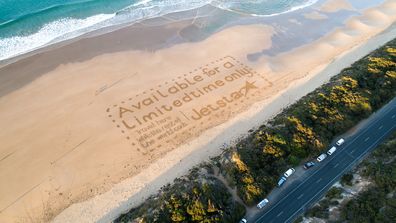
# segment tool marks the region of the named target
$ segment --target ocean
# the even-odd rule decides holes
[[[255,16],[274,16],[303,8],[313,4],[318,0],[242,0],[238,1],[232,0],[0,0],[0,61],[14,57],[54,43],[77,37],[85,33],[94,31],[99,29],[116,25],[127,24],[146,19],[160,16],[171,13],[190,10],[202,7],[209,4],[224,10],[232,11],[241,14]]]

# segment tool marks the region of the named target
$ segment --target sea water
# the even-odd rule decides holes
[[[274,16],[303,8],[313,4],[318,0],[202,0],[0,0],[0,60],[8,59],[54,43],[73,38],[92,31],[102,28],[125,23],[131,23],[145,19],[156,17],[171,13],[190,10],[202,7],[209,4],[224,10],[231,11],[240,14],[255,16]]]

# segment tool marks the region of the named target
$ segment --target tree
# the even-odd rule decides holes
[[[341,178],[341,184],[345,185],[352,186],[353,175],[350,173],[346,173],[348,174],[344,174]]]

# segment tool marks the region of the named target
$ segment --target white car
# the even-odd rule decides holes
[[[326,154],[321,154],[317,159],[318,162],[320,162],[324,160],[327,156]]]
[[[339,139],[336,143],[337,146],[341,146],[345,141],[342,137],[341,139]]]
[[[259,203],[257,205],[258,208],[261,209],[268,204],[269,200],[265,198],[266,199],[264,199]]]
[[[243,219],[241,219],[239,223],[247,223],[247,221],[244,217]]]
[[[292,175],[295,171],[295,169],[293,168],[291,168],[287,170],[284,174],[284,175],[286,178]]]
[[[332,155],[336,150],[336,147],[334,146],[330,148],[327,152],[328,155]]]

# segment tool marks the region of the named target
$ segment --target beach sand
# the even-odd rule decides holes
[[[286,106],[314,89],[355,61],[396,36],[396,29],[392,25],[396,19],[396,1],[387,1],[383,5],[367,10],[360,15],[349,18],[342,27],[338,27],[312,42],[273,56],[261,54],[254,60],[248,60],[248,55],[274,48],[273,37],[281,31],[271,24],[255,24],[231,26],[207,37],[199,33],[199,23],[189,20],[158,25],[147,23],[142,23],[101,36],[81,39],[67,45],[54,48],[11,64],[0,69],[0,141],[0,222],[109,222],[121,213],[142,202],[161,187],[187,172],[189,168],[212,156],[220,154],[223,145],[231,143],[250,129],[256,127],[276,114]],[[325,3],[324,9],[316,8],[310,19],[318,19],[317,15],[324,14],[331,20],[330,12],[338,11]],[[345,1],[335,1],[342,9],[350,7]],[[203,37],[190,40],[195,35]]]

